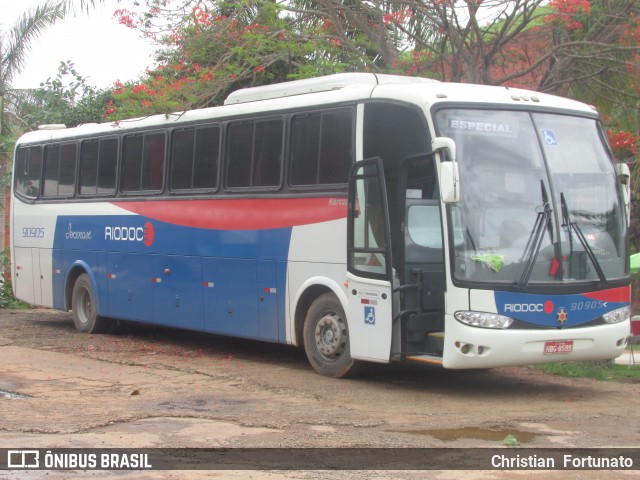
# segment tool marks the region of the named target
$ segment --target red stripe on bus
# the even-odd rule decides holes
[[[125,210],[159,221],[176,225],[208,229],[231,230],[253,230],[283,228],[317,223],[346,218],[347,208],[345,198],[324,198],[284,199],[220,199],[198,200],[167,200],[135,202],[113,202],[114,205]]]
[[[624,286],[625,287],[620,287],[596,292],[584,293],[583,296],[597,300],[605,301],[609,302],[626,303],[630,302],[630,287]]]

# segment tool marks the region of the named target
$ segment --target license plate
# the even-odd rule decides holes
[[[544,350],[544,354],[554,354],[571,353],[573,348],[573,340],[566,340],[564,341],[551,341],[545,342]]]

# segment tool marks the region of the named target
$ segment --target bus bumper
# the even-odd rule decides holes
[[[561,362],[603,360],[612,359],[622,354],[627,344],[627,340],[630,333],[630,321],[625,321],[620,323],[579,328],[532,330],[502,330],[478,328],[465,325],[448,315],[445,321],[445,340],[442,366],[446,368],[459,369],[489,368],[514,365],[524,365]]]

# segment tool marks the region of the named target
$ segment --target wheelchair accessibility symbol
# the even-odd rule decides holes
[[[545,144],[550,146],[554,146],[558,145],[557,139],[554,130],[550,129],[542,129],[541,131]]]
[[[364,307],[364,313],[365,319],[364,317],[365,324],[370,325],[375,325],[375,307],[367,306],[369,307]]]

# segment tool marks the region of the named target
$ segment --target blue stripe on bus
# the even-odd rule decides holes
[[[106,216],[61,216],[57,219],[53,257],[54,267],[62,272],[54,277],[54,308],[64,308],[64,283],[73,264],[87,265],[95,281],[101,315],[122,319],[215,333],[282,342],[286,341],[285,318],[286,268],[292,227],[260,230],[218,230],[194,228],[167,223],[136,215]]]

